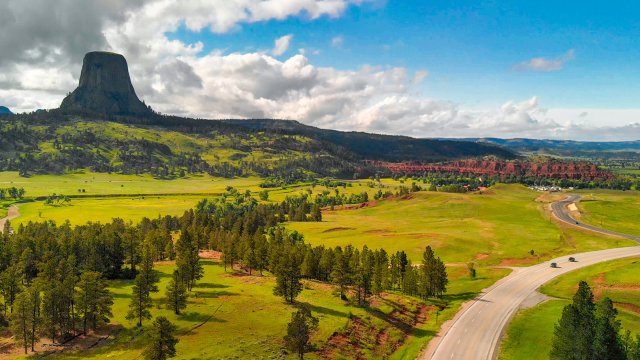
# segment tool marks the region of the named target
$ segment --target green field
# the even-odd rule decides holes
[[[540,194],[519,185],[498,185],[483,193],[460,194],[421,192],[412,194],[406,199],[387,200],[362,209],[326,211],[322,223],[293,223],[288,226],[303,233],[310,243],[331,246],[352,244],[359,247],[365,244],[371,248],[384,248],[389,251],[407,250],[412,260],[418,260],[425,246],[431,245],[447,263],[463,263],[474,261],[483,264],[521,265],[534,263],[563,254],[636,244],[628,240],[601,237],[569,228],[559,227],[551,221],[543,209],[544,204],[534,201]],[[529,254],[530,250],[534,250],[534,257]]]
[[[11,223],[17,225],[31,221],[35,222],[47,220],[52,220],[59,224],[69,220],[72,225],[79,225],[89,222],[99,222],[106,223],[117,217],[129,221],[135,222],[139,221],[144,217],[153,218],[166,215],[177,216],[182,215],[186,210],[194,208],[198,201],[202,200],[203,196],[153,196],[131,197],[74,199],[69,204],[57,206],[46,205],[42,202],[31,202],[18,205],[21,215]]]
[[[609,229],[616,231],[640,236],[640,222],[637,215],[640,210],[640,192],[636,191],[606,191],[602,190],[597,192],[587,191],[581,191],[584,199],[579,203],[579,207],[582,213],[582,219],[586,222]]]
[[[510,324],[501,347],[500,359],[508,360],[527,359],[548,359],[555,324],[560,318],[564,306],[569,303],[575,292],[579,281],[586,280],[592,288],[597,301],[603,297],[611,298],[619,312],[618,318],[621,320],[623,328],[640,335],[640,280],[637,276],[640,272],[640,258],[630,258],[602,263],[578,270],[562,276],[542,287],[540,291],[559,300],[552,300],[541,304],[533,308],[520,311]]]
[[[245,274],[225,272],[223,267],[211,261],[204,261],[205,275],[194,289],[184,315],[178,316],[160,306],[160,300],[174,267],[172,263],[161,263],[155,267],[161,274],[160,293],[155,294],[156,306],[153,311],[154,316],[166,316],[179,327],[180,342],[177,348],[179,359],[206,358],[283,358],[283,340],[290,315],[296,308],[271,293],[274,283],[273,277],[249,276]],[[370,323],[375,331],[394,330],[386,318],[400,305],[410,308],[422,303],[417,299],[391,294],[384,295],[384,299],[373,298],[371,309],[349,306],[332,293],[332,286],[315,282],[307,282],[298,302],[309,306],[315,316],[319,318],[319,328],[311,340],[319,352],[334,332],[343,330],[352,316],[361,318]],[[131,292],[132,281],[112,281],[110,289],[114,294],[113,318],[110,330],[111,340],[104,345],[91,350],[53,355],[64,359],[101,358],[136,359],[140,356],[145,340],[144,334],[139,334],[134,322],[125,319]],[[434,335],[442,321],[452,317],[462,302],[507,273],[506,269],[481,270],[476,280],[469,279],[464,272],[452,270],[451,292],[444,298],[450,301],[449,307],[441,313],[437,325],[433,314],[434,308],[429,308],[425,323],[421,324],[394,354],[393,358],[415,357],[427,341]],[[375,339],[358,338],[359,343],[368,344],[369,348],[356,348],[368,357],[376,356]],[[307,358],[321,358],[317,353],[308,353]],[[341,356],[350,357],[347,352]]]
[[[19,176],[17,172],[0,172],[0,187],[21,187],[25,189],[28,198],[50,195],[54,193],[75,196],[138,194],[163,194],[222,193],[228,185],[242,190],[249,189],[253,191],[259,189],[258,185],[262,180],[253,177],[247,178],[228,179],[212,177],[205,175],[169,180],[156,179],[149,175],[130,175],[95,173],[90,172],[82,173],[74,173],[62,175],[38,175],[26,178]],[[84,192],[77,191],[84,189]]]

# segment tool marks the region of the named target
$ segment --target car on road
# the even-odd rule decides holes
[[[573,257],[569,257],[569,262],[576,262],[576,259]]]
[[[558,263],[552,262],[550,265],[551,268],[556,268],[558,267],[557,264]]]

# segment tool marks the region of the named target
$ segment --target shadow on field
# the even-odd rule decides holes
[[[224,291],[194,291],[195,297],[196,298],[202,298],[206,299],[213,298],[217,298],[221,296],[235,296],[239,295],[238,293],[226,291],[222,290]]]
[[[180,320],[200,323],[207,322],[214,322],[223,323],[228,322],[225,320],[216,318],[211,315],[197,312],[188,312],[190,313],[185,313],[180,315],[179,318]]]
[[[220,284],[208,283],[199,283],[194,286],[194,289],[202,288],[207,289],[214,289],[229,288],[229,286]]]
[[[348,317],[348,314],[340,311],[320,306],[314,305],[307,303],[301,303],[301,302],[294,305],[298,308],[304,308],[302,307],[309,309],[313,313],[325,314],[326,315],[342,317]]]
[[[451,302],[460,300],[464,301],[473,299],[479,295],[478,293],[474,292],[465,292],[461,293],[455,294],[450,294],[444,295],[442,299],[446,301],[447,302]]]

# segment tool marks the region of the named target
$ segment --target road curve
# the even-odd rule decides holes
[[[534,266],[517,268],[509,275],[499,281],[480,295],[456,315],[449,326],[438,335],[420,357],[421,360],[488,360],[497,357],[497,352],[502,332],[523,301],[545,283],[558,276],[577,269],[606,261],[635,256],[640,256],[640,246],[636,246],[581,253],[572,255],[578,262],[569,262],[567,255]],[[574,226],[605,234],[623,236],[630,239],[639,240],[636,236],[621,234],[592,226],[575,220],[571,217],[566,208],[570,204],[580,199],[578,195],[570,195],[567,199],[552,204],[551,208],[555,217]],[[550,268],[550,262],[558,263],[558,268]]]
[[[19,210],[17,206],[13,205],[8,209],[8,213],[6,217],[0,219],[0,233],[2,233],[4,229],[4,226],[6,222],[14,219],[20,216]]]

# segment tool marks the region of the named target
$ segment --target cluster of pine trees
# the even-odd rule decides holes
[[[555,328],[550,359],[555,360],[575,359],[596,360],[640,360],[640,336],[635,339],[631,338],[629,330],[622,334],[621,324],[617,317],[617,312],[610,298],[604,298],[598,302],[594,303],[594,296],[587,282],[581,281],[572,303],[566,306],[563,310],[561,318]]]

